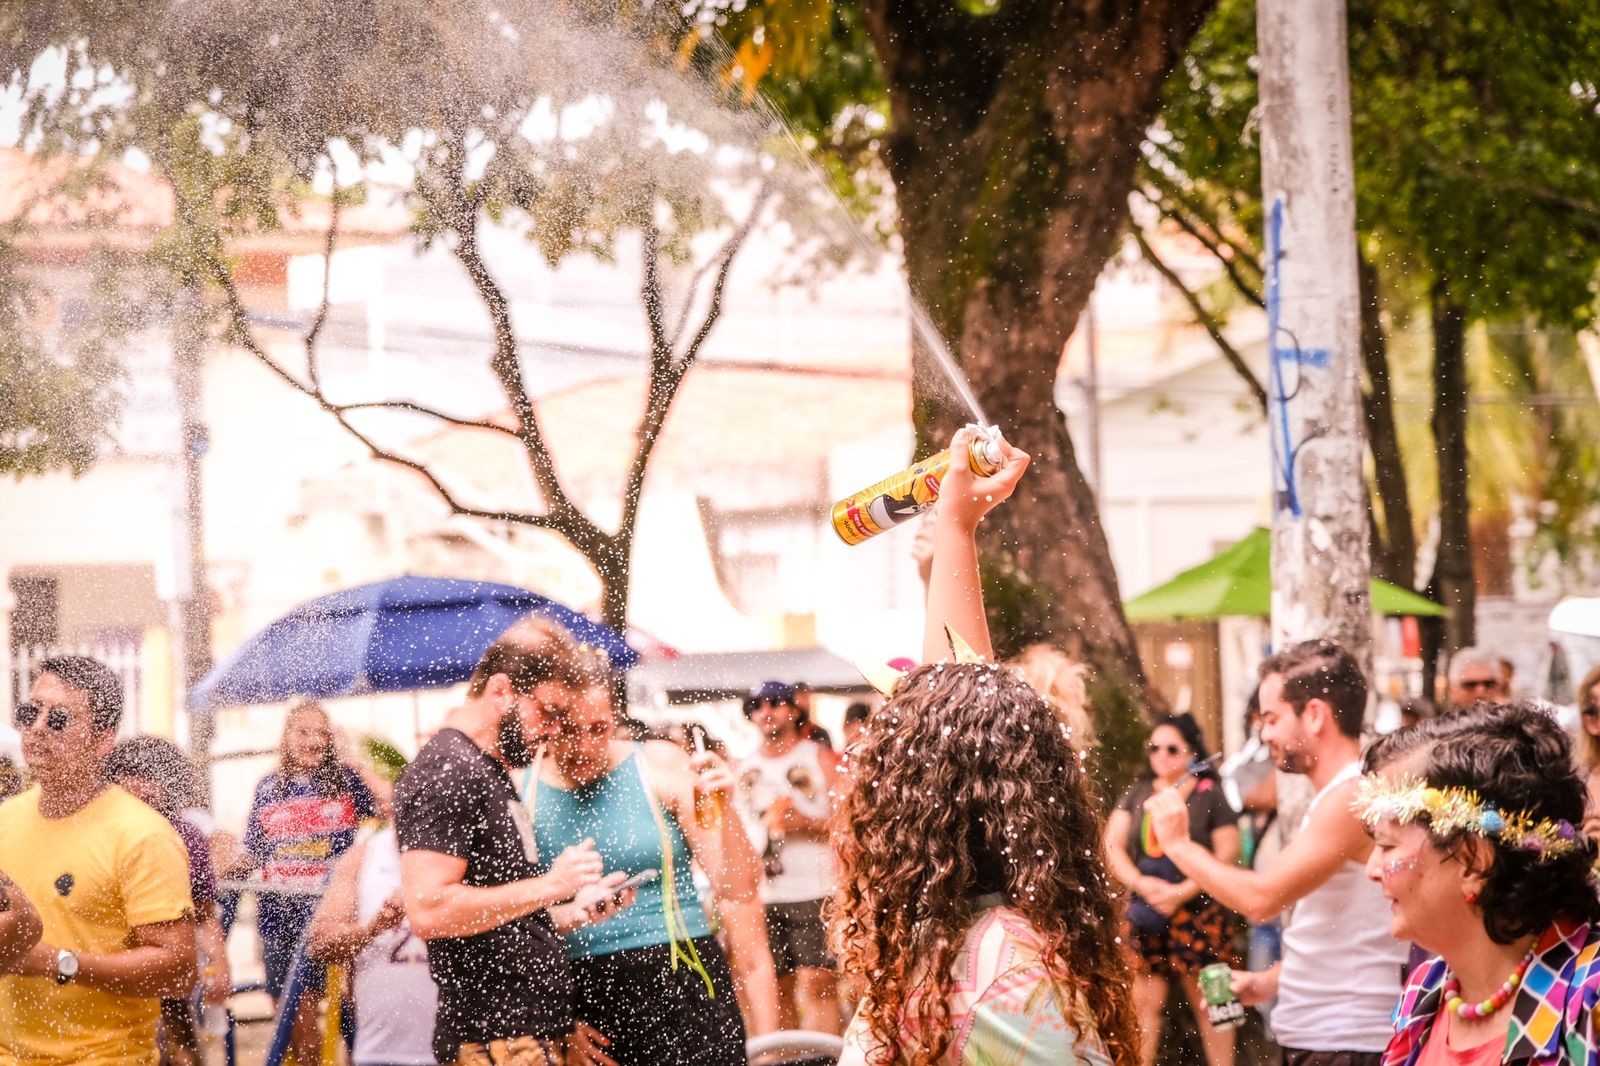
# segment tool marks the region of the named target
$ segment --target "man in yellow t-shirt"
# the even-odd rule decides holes
[[[92,659],[68,655],[43,662],[29,700],[15,711],[24,757],[38,784],[0,807],[0,865],[35,905],[42,919],[43,939],[0,979],[0,1062],[31,1066],[72,1063],[99,1066],[154,1066],[158,1061],[156,1034],[160,997],[186,997],[195,985],[196,965],[186,853],[179,837],[160,814],[102,778],[101,765],[115,742],[122,704],[121,684],[109,669]]]

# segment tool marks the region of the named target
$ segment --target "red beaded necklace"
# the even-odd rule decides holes
[[[1494,1013],[1507,1003],[1520,985],[1534,955],[1531,949],[1516,969],[1498,989],[1486,999],[1476,1003],[1467,1003],[1461,998],[1459,979],[1452,974],[1444,986],[1445,1005],[1447,1010],[1452,1011],[1462,1018],[1472,1020],[1484,1018]]]

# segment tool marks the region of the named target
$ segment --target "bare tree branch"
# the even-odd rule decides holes
[[[250,329],[248,314],[239,296],[235,282],[224,263],[207,256],[215,280],[223,290],[236,341],[261,363],[336,420],[343,429],[367,448],[374,459],[414,471],[426,480],[455,515],[514,522],[535,527],[551,529],[566,536],[568,532],[559,516],[480,508],[463,503],[426,464],[397,453],[379,444],[351,423],[344,408],[331,402],[319,391],[297,380],[266,353]]]
[[[695,269],[687,284],[686,295],[680,306],[669,340],[669,346],[675,350],[681,339],[694,305],[694,299],[703,281],[711,272],[719,267],[722,255],[726,254],[726,245],[719,255],[709,258]]]
[[[720,316],[722,299],[734,258],[749,236],[773,193],[771,182],[764,182],[756,196],[749,213],[743,223],[730,237],[723,250],[721,264],[717,271],[707,311],[695,336],[679,358],[679,365],[675,372],[678,380],[686,373]]]
[[[771,184],[763,182],[747,215],[712,261],[720,260],[706,313],[690,344],[676,357],[669,348],[667,364],[659,367],[653,357],[644,411],[637,432],[637,445],[625,481],[617,539],[625,543],[631,540],[649,461],[680,385],[720,315],[726,284],[734,258],[749,236],[772,194]],[[652,279],[651,256],[646,255],[646,300]],[[692,302],[695,293],[692,289],[684,299]],[[655,277],[656,294],[659,299],[659,279]]]
[[[1255,303],[1262,304],[1257,285],[1246,281],[1237,269],[1241,265],[1245,266],[1259,279],[1264,277],[1264,271],[1254,250],[1230,236],[1225,230],[1221,220],[1211,208],[1184,190],[1169,176],[1156,168],[1148,168],[1149,183],[1154,189],[1138,188],[1139,194],[1158,209],[1170,215],[1186,231],[1203,244],[1222,262],[1240,291]],[[1207,232],[1201,232],[1202,224]]]
[[[1242,260],[1260,275],[1260,268],[1254,258],[1239,250],[1237,246],[1219,233],[1218,228],[1212,220],[1206,219],[1206,228],[1211,230],[1210,234],[1202,232],[1200,226],[1184,205],[1166,198],[1159,189],[1139,189],[1139,195],[1204,247],[1217,260],[1229,277],[1237,291],[1248,301],[1260,308],[1265,309],[1265,299],[1257,286],[1247,281],[1238,269]]]
[[[1196,294],[1189,290],[1175,272],[1161,260],[1141,231],[1135,227],[1132,234],[1146,260],[1171,284],[1182,294],[1199,322],[1218,347],[1224,357],[1245,382],[1263,413],[1267,412],[1268,400],[1267,393],[1238,352],[1226,339],[1216,319],[1203,305]]]
[[[562,516],[487,509],[462,503],[429,466],[384,447],[351,423],[344,408],[328,399],[318,387],[301,381],[268,354],[255,336],[233,275],[226,263],[209,247],[199,253],[206,268],[223,293],[232,333],[236,342],[262,365],[295,391],[314,402],[350,435],[368,449],[374,459],[415,472],[426,480],[455,515],[512,522],[534,527],[550,529],[572,539]],[[190,203],[181,192],[177,192],[175,203],[181,222],[193,232],[199,232]],[[329,249],[334,241],[334,227],[330,226]],[[310,353],[310,365],[315,365],[314,353]],[[325,283],[324,297],[326,309],[327,287]],[[351,409],[364,405],[350,405]]]
[[[324,252],[324,274],[321,299],[318,310],[304,338],[308,379],[312,388],[320,394],[322,390],[319,363],[317,356],[317,342],[328,317],[331,304],[331,288],[332,256],[334,252],[340,220],[341,200],[336,186],[331,197],[329,225],[326,234]]]
[[[464,150],[457,139],[445,159],[446,188],[443,195],[449,198],[441,203],[438,194],[426,194],[455,235],[453,253],[465,269],[491,319],[495,343],[490,366],[517,419],[517,434],[550,517],[560,522],[563,533],[584,555],[591,556],[606,535],[574,505],[563,487],[523,379],[508,301],[484,261],[478,242],[479,205],[468,193],[464,172]]]
[[[334,405],[339,412],[347,412],[365,410],[391,410],[409,412],[427,416],[447,424],[462,428],[488,431],[507,436],[513,439],[520,439],[518,433],[509,427],[485,420],[472,419],[451,415],[434,408],[411,401],[399,400],[369,401]]]
[[[672,356],[672,349],[665,329],[664,296],[661,285],[659,255],[660,230],[652,217],[642,226],[642,274],[641,297],[650,336],[650,356],[653,378],[658,363],[670,367]]]

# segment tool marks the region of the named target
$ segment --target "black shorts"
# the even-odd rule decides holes
[[[783,977],[803,968],[832,970],[837,965],[827,948],[827,937],[821,914],[822,899],[790,903],[770,903],[765,906],[767,932],[777,975]]]
[[[575,986],[574,1018],[591,1026],[612,1042],[604,1051],[622,1066],[746,1066],[745,1031],[726,958],[714,939],[702,936],[692,942],[710,978],[715,995],[709,995],[703,979],[681,961],[674,971],[668,945],[655,945],[571,960]]]
[[[1284,1066],[1380,1066],[1384,1056],[1380,1053],[1352,1052],[1347,1051],[1323,1052],[1282,1048]]]

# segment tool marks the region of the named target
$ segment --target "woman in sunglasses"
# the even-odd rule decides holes
[[[1577,689],[1577,701],[1580,713],[1577,742],[1575,749],[1579,769],[1585,780],[1588,797],[1587,813],[1583,825],[1583,831],[1591,838],[1600,841],[1600,666],[1596,666],[1586,674]]]
[[[1177,787],[1186,795],[1192,838],[1226,862],[1236,861],[1241,846],[1236,813],[1226,800],[1215,772],[1211,769],[1201,730],[1189,714],[1159,718],[1148,737],[1146,766],[1109,816],[1106,832],[1107,866],[1130,891],[1127,915],[1132,935],[1135,969],[1134,996],[1143,1035],[1143,1062],[1153,1063],[1161,1034],[1161,1016],[1171,980],[1180,982],[1195,1013],[1210,1066],[1231,1066],[1234,1060],[1233,1032],[1210,1025],[1197,979],[1201,968],[1225,960],[1233,915],[1197,888],[1166,856],[1152,832],[1143,805],[1157,791]]]

